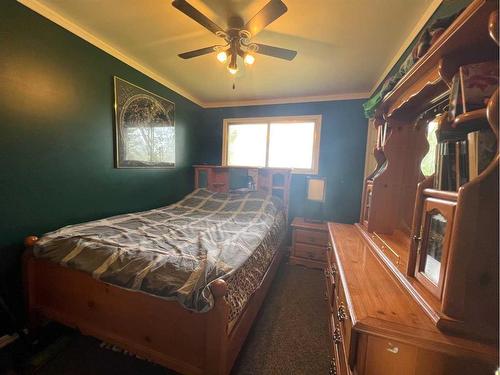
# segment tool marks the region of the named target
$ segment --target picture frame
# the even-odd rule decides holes
[[[114,85],[115,143],[115,168],[175,168],[175,104],[168,100],[114,75],[113,80]]]
[[[486,107],[488,100],[498,87],[499,77],[498,71],[499,67],[498,61],[487,61],[484,62],[466,65],[459,68],[460,82],[463,110],[464,113]]]

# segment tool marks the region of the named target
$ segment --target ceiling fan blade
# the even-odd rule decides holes
[[[217,46],[210,46],[212,47],[208,47],[195,50],[179,54],[178,56],[184,59],[188,59],[192,58],[211,53],[215,52],[215,47]]]
[[[251,19],[247,23],[243,28],[250,32],[252,36],[254,36],[264,29],[268,25],[285,13],[288,9],[284,3],[280,0],[271,0]]]
[[[218,32],[226,34],[224,30],[195,8],[186,1],[184,0],[174,0],[172,3],[173,6],[204,27],[213,33],[217,35]]]
[[[255,43],[258,47],[259,48],[255,51],[256,53],[270,56],[291,61],[292,60],[294,59],[297,54],[297,51],[295,51],[283,48],[266,45],[257,43]]]

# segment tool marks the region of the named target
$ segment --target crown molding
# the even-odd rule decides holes
[[[114,57],[177,93],[198,105],[203,107],[203,102],[189,93],[184,89],[176,85],[168,80],[160,74],[143,65],[136,60],[128,56],[123,52],[104,41],[75,23],[36,0],[16,0],[20,3],[37,13],[67,30],[84,40]]]
[[[287,98],[254,99],[249,100],[231,101],[212,102],[204,103],[204,108],[219,108],[228,107],[251,106],[271,105],[282,104],[309,103],[313,102],[336,101],[347,100],[364,99],[369,98],[371,92],[359,92],[357,93],[337,94],[314,96],[291,97]]]
[[[404,52],[410,45],[414,39],[415,39],[437,9],[441,4],[443,0],[433,0],[432,2],[426,10],[422,15],[413,28],[411,32],[405,40],[399,49],[390,61],[383,72],[370,91],[370,97],[374,93],[377,88],[383,81],[397,62]]]

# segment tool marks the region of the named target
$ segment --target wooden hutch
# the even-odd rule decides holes
[[[424,176],[420,165],[428,150],[426,113],[448,99],[453,77],[463,65],[498,60],[498,3],[492,0],[474,0],[461,14],[383,100],[370,124],[377,127],[380,141],[373,152],[379,166],[365,181],[359,225],[329,224],[330,245],[325,272],[332,342],[331,374],[416,374],[493,374],[498,365],[499,273],[498,240],[499,236],[498,205],[499,156],[497,152],[484,170],[454,191],[435,188],[434,175]],[[498,87],[483,108],[459,114],[451,123],[448,117],[442,116],[439,123],[451,138],[478,128],[490,127],[498,143]]]

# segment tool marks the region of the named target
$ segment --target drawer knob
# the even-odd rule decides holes
[[[339,321],[342,322],[346,320],[347,318],[347,316],[344,304],[341,301],[339,308],[338,306],[337,316]]]
[[[327,245],[327,250],[330,251],[334,250],[333,249],[332,245],[329,241]]]
[[[333,278],[336,278],[337,274],[337,270],[335,265],[332,265],[332,267],[331,274]]]
[[[328,270],[330,269],[326,269],[325,268],[324,273],[326,277],[330,276],[334,278],[336,277],[336,269],[335,271],[332,267],[332,269]]]
[[[335,344],[340,344],[342,341],[342,337],[340,328],[338,324],[333,334],[333,340]]]
[[[397,354],[399,352],[399,348],[396,346],[394,346],[390,341],[388,344],[388,348],[386,350],[394,354]]]

